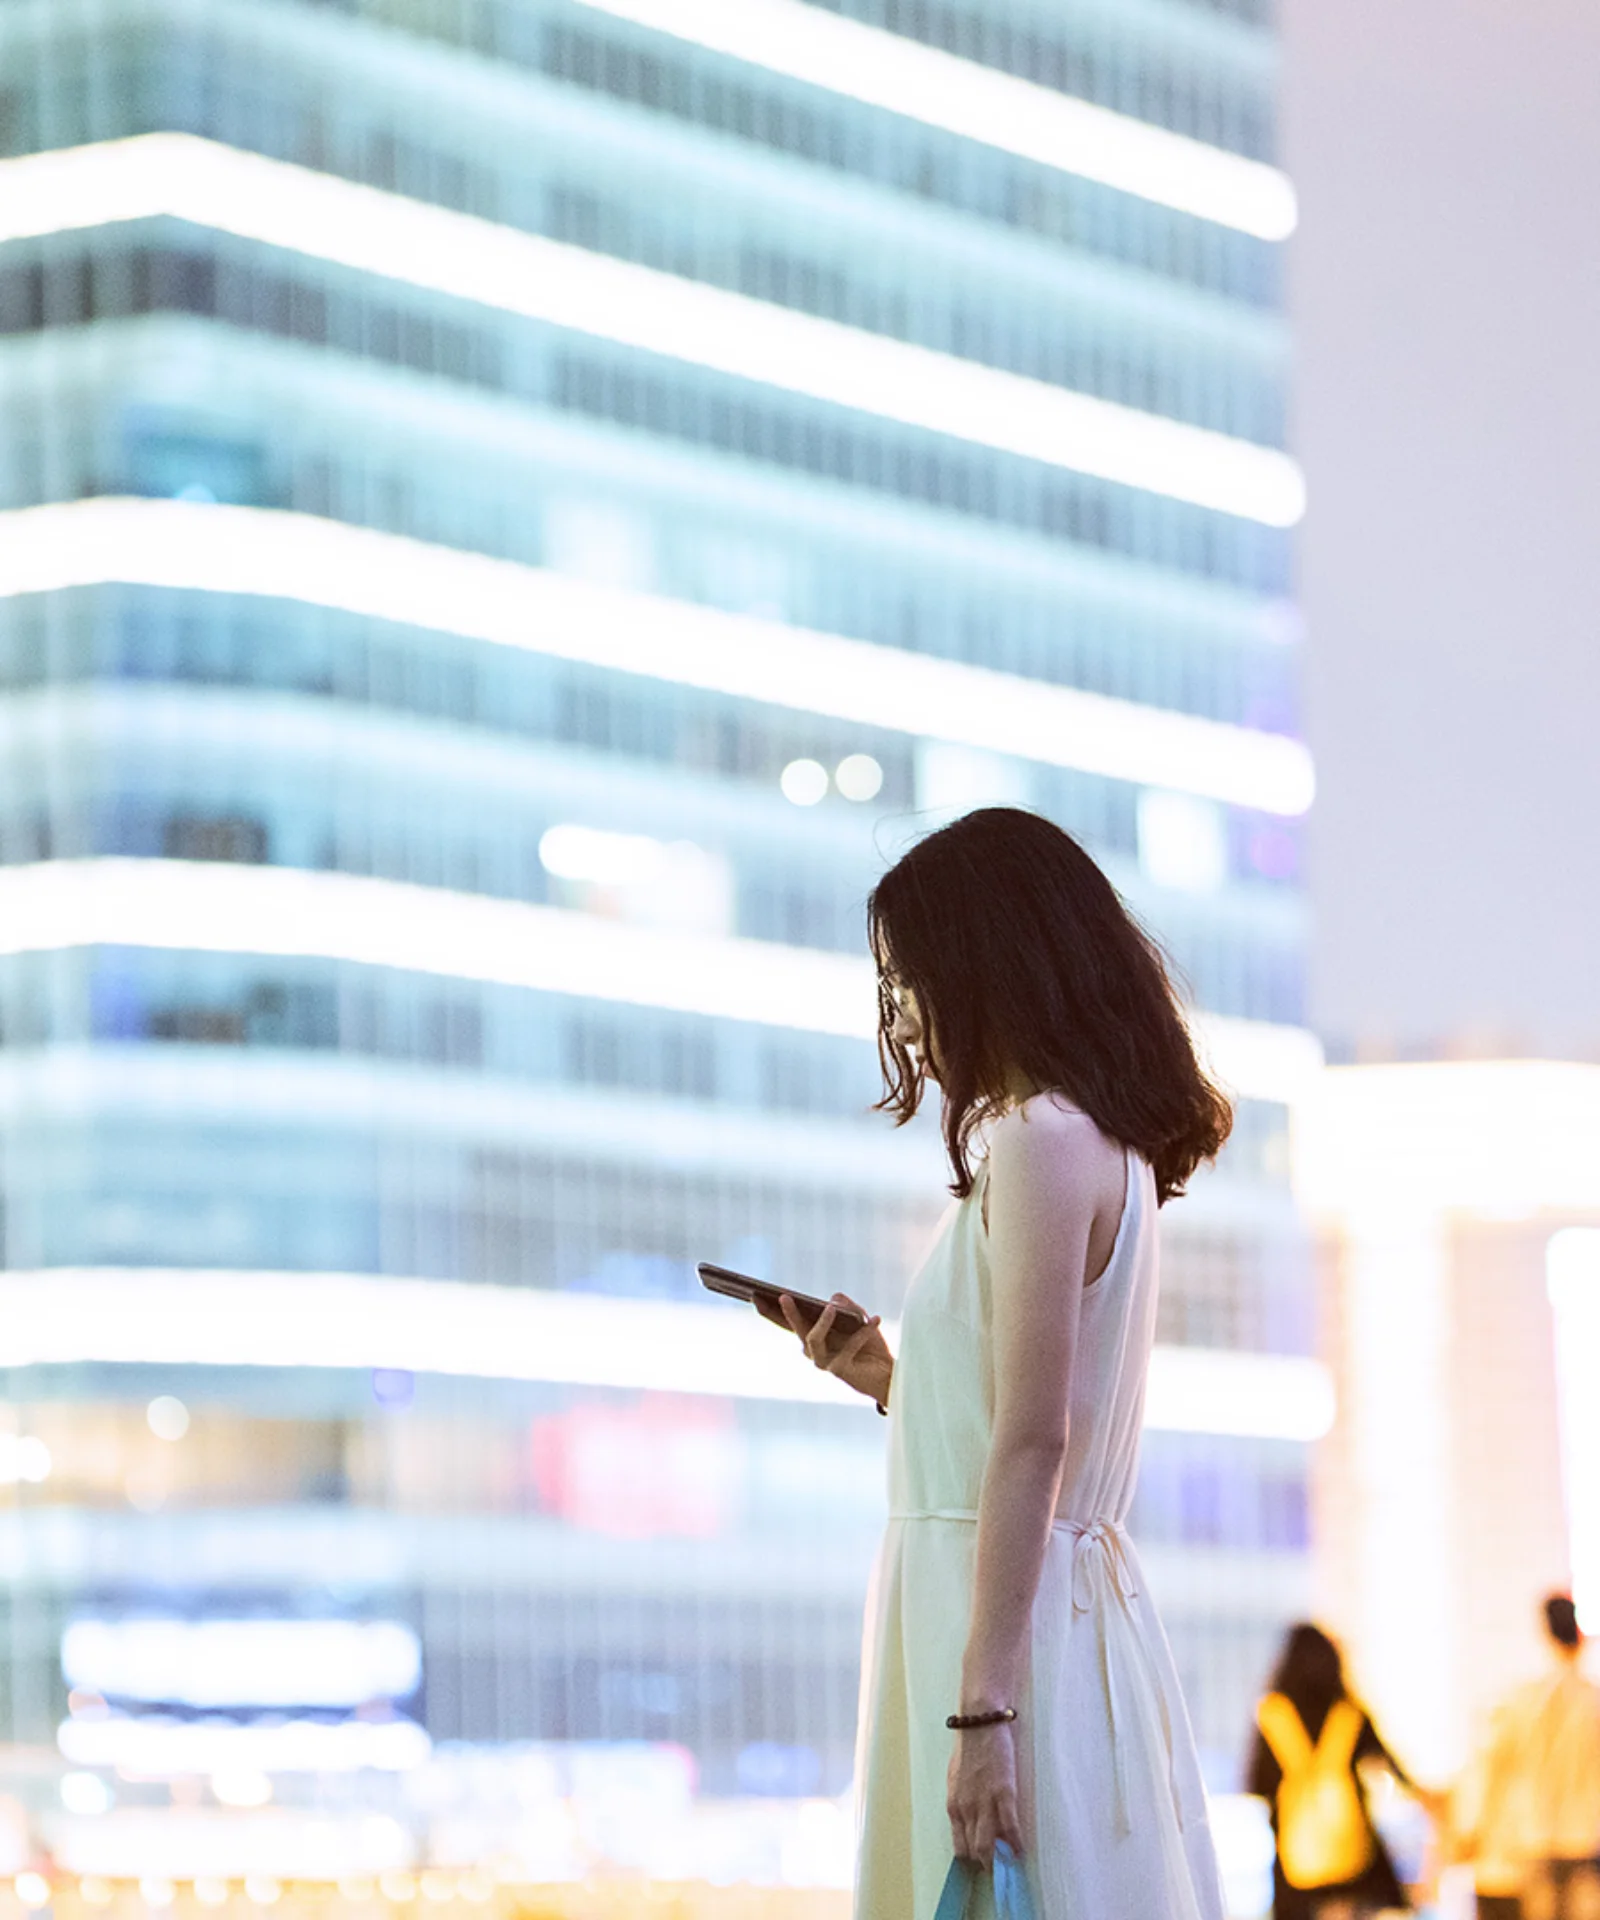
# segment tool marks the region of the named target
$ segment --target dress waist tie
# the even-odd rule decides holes
[[[1126,1689],[1117,1679],[1118,1659],[1113,1652],[1114,1637],[1108,1630],[1107,1605],[1095,1606],[1096,1598],[1120,1606],[1148,1667],[1143,1635],[1133,1614],[1132,1603],[1138,1596],[1129,1537],[1122,1523],[1109,1517],[1086,1521],[1057,1518],[1051,1530],[1072,1536],[1071,1602],[1075,1613],[1093,1615],[1096,1622],[1099,1662],[1111,1735],[1118,1830],[1124,1836],[1131,1832],[1131,1799],[1128,1781],[1123,1695]],[[1150,1669],[1151,1690],[1160,1707],[1168,1761],[1169,1786],[1180,1831],[1188,1825],[1188,1814],[1177,1777],[1174,1732],[1160,1674]],[[891,1521],[950,1521],[977,1524],[976,1510],[943,1508],[891,1511]]]

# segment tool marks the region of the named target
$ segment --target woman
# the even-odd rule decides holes
[[[880,1046],[889,1112],[909,1121],[930,1082],[939,1084],[955,1205],[905,1301],[899,1357],[892,1356],[876,1320],[835,1340],[831,1308],[807,1332],[791,1301],[783,1307],[811,1357],[889,1411],[891,1518],[868,1609],[858,1775],[863,1810],[855,1913],[863,1920],[931,1920],[953,1854],[988,1867],[1002,1839],[1023,1859],[1039,1920],[1220,1920],[1222,1904],[1193,1742],[1164,1638],[1124,1523],[1132,1497],[1156,1302],[1156,1211],[1225,1141],[1231,1111],[1201,1070],[1160,958],[1095,865],[1066,833],[1032,814],[997,807],[970,814],[921,841],[877,885],[868,912],[880,977]]]
[[[1247,1791],[1269,1801],[1275,1837],[1274,1920],[1359,1920],[1387,1909],[1410,1908],[1388,1852],[1374,1827],[1357,1767],[1364,1760],[1377,1761],[1414,1792],[1414,1785],[1381,1741],[1369,1716],[1349,1695],[1337,1646],[1322,1630],[1307,1622],[1292,1627],[1258,1715],[1258,1727],[1248,1772]],[[1293,1794],[1296,1781],[1312,1782],[1310,1768],[1335,1767],[1340,1779],[1313,1783],[1313,1793]],[[1314,1796],[1316,1808],[1307,1831],[1296,1835],[1290,1822],[1305,1822]]]

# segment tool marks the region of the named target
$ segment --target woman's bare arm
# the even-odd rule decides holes
[[[995,1422],[980,1504],[973,1606],[963,1671],[961,1709],[969,1712],[1014,1705],[1026,1666],[1031,1613],[1055,1510],[1067,1445],[1068,1397],[1092,1232],[1098,1212],[1110,1207],[1113,1220],[1123,1202],[1124,1158],[1120,1147],[1103,1136],[1087,1117],[1039,1097],[1000,1123],[991,1145],[987,1211],[993,1291],[992,1328],[995,1380]]]
[[[991,1312],[996,1413],[979,1508],[973,1607],[963,1666],[960,1708],[973,1713],[1016,1705],[1027,1663],[1032,1610],[1056,1505],[1066,1453],[1069,1386],[1097,1213],[1122,1201],[1122,1155],[1087,1118],[1041,1096],[1000,1123],[991,1146],[987,1209],[993,1291]],[[997,1839],[1022,1850],[1016,1747],[1011,1725],[957,1732],[947,1781],[947,1802],[956,1854],[989,1865]]]

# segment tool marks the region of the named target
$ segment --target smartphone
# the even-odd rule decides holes
[[[785,1293],[792,1299],[801,1318],[808,1327],[815,1323],[828,1304],[823,1300],[707,1262],[700,1262],[696,1269],[702,1285],[711,1291],[752,1304],[766,1318],[787,1327],[780,1300]],[[837,1307],[833,1330],[840,1337],[847,1338],[866,1324],[865,1317],[849,1308]]]

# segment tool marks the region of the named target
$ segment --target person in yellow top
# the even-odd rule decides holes
[[[1495,1713],[1488,1741],[1458,1787],[1451,1816],[1459,1852],[1473,1863],[1480,1920],[1600,1920],[1600,1688],[1580,1671],[1584,1642],[1571,1597],[1557,1594],[1544,1601],[1544,1617],[1553,1658],[1551,1672],[1514,1690]]]
[[[1304,1621],[1291,1628],[1268,1691],[1258,1705],[1256,1738],[1248,1770],[1247,1790],[1269,1802],[1275,1841],[1273,1920],[1355,1920],[1412,1906],[1372,1820],[1358,1766],[1368,1760],[1385,1768],[1407,1789],[1418,1790],[1381,1740],[1367,1712],[1347,1691],[1341,1656],[1335,1643],[1316,1625]]]

